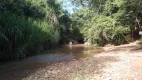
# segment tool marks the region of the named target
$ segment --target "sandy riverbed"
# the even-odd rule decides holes
[[[76,60],[69,62],[62,62],[54,64],[43,69],[38,71],[35,73],[24,79],[22,80],[47,80],[45,79],[52,80],[141,80],[142,78],[142,69],[141,71],[142,65],[141,66],[142,58],[142,52],[141,45],[139,45],[135,43],[132,43],[130,44],[118,46],[104,47],[104,48],[106,51],[101,54],[96,55],[92,57],[89,57],[78,60]]]
[[[68,61],[64,62],[66,61],[51,63],[41,63],[36,66],[38,66],[44,64],[42,68],[37,68],[39,69],[34,72],[30,72],[29,70],[25,71],[28,75],[24,76],[25,77],[12,79],[9,77],[3,77],[8,74],[4,74],[0,73],[0,78],[3,80],[141,80],[142,78],[142,56],[142,46],[137,44],[138,43],[132,43],[130,44],[129,44],[118,46],[103,47],[106,51],[100,54],[95,55],[90,57],[82,58],[76,60]],[[30,74],[28,73],[29,71],[30,73]]]

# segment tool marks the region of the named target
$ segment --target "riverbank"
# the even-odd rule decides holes
[[[54,64],[54,65],[42,70],[29,77],[23,80],[38,80],[38,78],[40,79],[59,80],[141,80],[142,71],[141,70],[142,66],[140,65],[142,60],[141,45],[139,45],[135,43],[131,43],[131,44],[122,45],[118,46],[108,47],[104,47],[104,48],[106,51],[100,54],[96,55],[92,57],[84,58],[76,61],[66,62]],[[40,77],[39,77],[35,78],[36,75],[40,75]],[[51,71],[47,72],[48,68]]]
[[[50,62],[46,62],[28,63],[27,61],[23,62],[26,64],[21,64],[21,62],[17,63],[11,63],[7,65],[1,66],[0,67],[0,78],[3,80],[141,80],[142,70],[141,72],[142,64],[141,66],[142,56],[142,46],[136,43],[132,43],[130,44],[115,46],[103,47],[106,51],[99,54],[94,55],[83,58],[75,59],[68,61]],[[37,58],[36,58],[37,60],[39,59]]]

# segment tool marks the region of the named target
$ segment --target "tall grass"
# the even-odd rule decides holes
[[[60,38],[59,31],[51,24],[47,24],[49,23],[43,20],[37,21],[36,21],[30,18],[28,18],[28,19],[21,15],[21,16],[15,14],[11,12],[5,11],[0,11],[0,60],[7,60],[20,59],[26,57],[27,55],[31,55],[37,53],[38,53],[46,48],[48,48],[52,47],[52,44],[57,44]]]

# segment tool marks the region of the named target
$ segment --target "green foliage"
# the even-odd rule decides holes
[[[64,13],[64,12],[61,8],[59,3],[55,0],[49,1],[51,0],[4,0],[0,1],[0,41],[3,43],[0,43],[0,60],[6,60],[21,59],[29,55],[34,55],[32,54],[38,53],[44,50],[44,49],[48,49],[54,46],[59,43],[60,39],[61,39],[60,34],[61,23],[63,23],[64,22],[59,23],[59,20]]]
[[[1,0],[0,3],[0,41],[3,43],[0,43],[0,60],[19,59],[20,59],[32,54],[37,53],[45,49],[50,48],[59,43],[63,43],[71,40],[75,40],[80,41],[84,38],[84,41],[86,41],[99,45],[104,45],[108,43],[116,44],[120,44],[126,42],[125,35],[130,33],[130,28],[132,31],[131,27],[134,26],[135,20],[137,15],[137,19],[140,21],[142,20],[142,16],[141,18],[136,14],[141,12],[142,8],[142,1],[140,0],[73,0],[76,4],[77,6],[81,5],[82,7],[81,9],[77,11],[69,17],[69,16],[66,11],[64,11],[61,7],[61,3],[60,3],[56,0]]]
[[[9,12],[3,11],[1,11],[0,14],[4,16],[0,16],[0,29],[1,27],[0,36],[0,40],[4,43],[0,43],[0,51],[1,51],[0,55],[0,59],[4,59],[2,60],[9,59],[17,59],[24,58],[25,56],[40,52],[41,51],[45,48],[50,48],[53,44],[57,44],[59,40],[59,31],[54,28],[55,27],[51,25],[44,21],[36,21],[30,18],[27,19],[23,16],[18,16]]]
[[[60,23],[62,23],[61,30],[60,29],[61,33],[61,38],[60,42],[63,43],[67,43],[72,40],[76,40],[76,41],[80,42],[84,39],[83,38],[82,34],[81,34],[79,29],[76,25],[74,21],[70,18],[69,17],[68,15],[64,15],[60,18],[60,20],[61,18]]]
[[[100,45],[104,45],[108,43],[119,44],[126,42],[125,35],[130,33],[130,30],[132,26],[134,26],[135,21],[137,13],[141,12],[142,7],[141,6],[142,2],[138,0],[94,0],[73,0],[78,4],[79,4],[83,5],[82,9],[76,12],[72,15],[72,18],[75,22],[76,20],[76,27],[80,26],[80,28],[79,28],[81,32],[84,36],[84,40],[96,44]],[[141,20],[142,18],[139,17],[139,20]]]

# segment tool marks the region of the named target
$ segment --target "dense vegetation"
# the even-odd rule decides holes
[[[139,22],[140,26],[136,21],[136,16],[138,19],[138,21],[141,21],[142,17],[141,13],[142,7],[142,1],[140,0],[74,0],[74,4],[75,3],[82,6],[82,9],[81,9],[73,14],[71,17],[75,22],[76,20],[76,27],[78,27],[78,25],[81,32],[84,36],[84,40],[90,42],[94,44],[100,45],[104,45],[108,43],[117,44],[127,43],[129,41],[127,37],[126,39],[126,36],[133,37],[135,39],[139,38],[138,33],[139,32],[141,23]]]
[[[44,49],[48,49],[54,46],[59,43],[62,39],[61,35],[64,29],[61,28],[65,27],[63,25],[62,16],[65,15],[65,11],[61,8],[60,3],[55,0],[1,0],[0,3],[0,43],[0,60],[7,60],[20,59],[25,57],[29,55],[34,55],[32,54],[38,53],[44,50]]]
[[[6,60],[21,59],[27,56],[35,54],[47,49],[51,48],[58,44],[62,44],[74,40],[81,42],[86,41],[84,42],[89,42],[93,44],[100,45],[102,46],[109,43],[114,44],[120,44],[129,42],[127,36],[132,37],[135,39],[139,39],[138,33],[141,29],[142,11],[141,13],[142,7],[142,1],[140,0],[72,0],[74,5],[81,8],[79,10],[75,10],[76,12],[70,15],[67,11],[63,10],[61,6],[63,4],[61,3],[60,3],[56,0],[1,0],[0,3],[0,56],[0,60]]]

